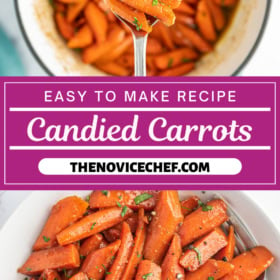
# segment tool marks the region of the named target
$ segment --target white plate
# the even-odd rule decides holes
[[[20,204],[18,208],[4,226],[0,234],[0,261],[1,265],[0,274],[0,279],[15,280],[22,280],[24,277],[16,272],[18,267],[22,265],[30,254],[30,250],[42,227],[46,219],[53,204],[58,200],[66,196],[75,194],[84,197],[90,192],[84,191],[49,191],[47,192],[41,191],[39,192],[34,192]],[[256,238],[259,244],[264,245],[270,249],[276,257],[276,261],[268,272],[268,280],[279,280],[280,270],[280,252],[279,247],[280,241],[280,237],[279,233],[269,219],[255,203],[251,201],[248,196],[241,192],[219,192],[238,213],[246,223],[249,228]],[[181,191],[180,194],[181,199],[194,194],[199,196],[204,200],[210,199],[214,194],[210,192],[202,193],[203,192]]]

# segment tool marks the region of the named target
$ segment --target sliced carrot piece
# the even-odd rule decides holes
[[[221,250],[217,255],[216,253],[215,259],[220,260],[226,261],[229,262],[233,259],[234,255],[235,245],[236,243],[234,231],[234,227],[232,226],[230,226],[229,229],[228,239],[228,243],[226,247]]]
[[[193,272],[190,272],[186,273],[186,275],[185,280],[204,280],[213,279],[217,280],[221,278],[229,273],[234,269],[234,265],[222,261],[218,261],[211,259],[210,259],[202,266],[197,270]]]
[[[83,242],[80,248],[80,255],[84,257],[86,257],[90,252],[99,248],[101,244],[104,239],[102,234],[97,233],[97,234],[94,235],[88,238],[84,241]]]
[[[141,280],[145,279],[150,280],[161,280],[161,267],[156,264],[148,260],[144,260],[142,261],[141,261],[138,267],[137,273],[135,279],[136,280]]]
[[[98,44],[104,43],[106,41],[108,28],[108,22],[106,16],[93,2],[89,2],[86,6],[84,10],[85,17],[90,27],[95,35],[96,40]]]
[[[76,274],[69,279],[70,280],[89,280],[86,274],[82,272],[80,272]]]
[[[206,2],[204,1],[206,0],[200,0],[197,7],[196,20],[196,22],[201,33],[205,39],[211,42],[215,42],[217,39],[217,34],[215,29],[214,24],[212,20],[211,13],[210,13]]]
[[[59,274],[58,275],[57,271],[50,269],[46,269],[41,275],[39,279],[40,280],[61,280],[61,278]]]
[[[180,263],[182,266],[190,271],[194,271],[204,264],[210,258],[216,254],[216,253],[227,245],[227,238],[223,231],[218,227],[211,232],[195,242],[183,255],[180,259]]]
[[[86,5],[88,1],[89,0],[80,0],[80,1],[74,4],[69,5],[67,6],[67,10],[66,17],[67,21],[71,23],[72,22],[77,18],[82,11]]]
[[[122,276],[122,280],[132,280],[135,275],[137,268],[137,266],[140,262],[142,258],[143,254],[144,243],[146,238],[146,224],[144,221],[144,209],[140,207],[138,214],[138,223],[134,241],[134,245],[132,249],[131,255],[125,268],[124,272]]]
[[[206,0],[207,5],[212,16],[213,21],[214,21],[216,29],[219,31],[220,31],[224,28],[226,23],[226,19],[223,11],[221,7],[218,5],[212,0]]]
[[[55,15],[55,19],[57,27],[60,33],[64,38],[64,39],[68,40],[72,38],[74,34],[74,30],[73,26],[69,23],[67,22],[65,17],[62,13],[58,12],[56,12]]]
[[[78,219],[82,217],[88,207],[88,203],[76,196],[71,196],[63,199],[58,202],[54,205],[48,218],[38,238],[33,246],[33,250],[39,250],[52,247],[57,245],[56,235],[63,230],[68,226],[73,223],[77,221]]]
[[[203,207],[201,207],[185,217],[183,224],[179,230],[179,234],[181,238],[182,246],[188,245],[189,244],[200,237],[206,234],[215,228],[218,227],[228,219],[227,212],[227,206],[222,200],[218,199],[219,200],[214,200],[209,202]]]
[[[144,251],[144,258],[152,261],[158,264],[160,264],[168,248],[170,242],[176,230],[178,225],[183,219],[178,193],[177,191],[161,191],[159,197],[155,210],[155,215],[152,220],[149,226]]]
[[[168,279],[169,280],[173,280],[184,279],[184,270],[182,266],[180,266],[179,262],[182,252],[180,237],[176,234],[175,234],[173,238],[170,246],[162,264],[162,279],[164,280]]]
[[[178,76],[185,75],[191,71],[194,67],[194,63],[190,62],[192,63],[186,63],[182,65],[172,68],[166,70],[159,73],[159,76]]]
[[[32,252],[30,256],[22,267],[18,269],[18,272],[29,276],[36,275],[40,275],[44,270],[49,269],[68,269],[75,268],[80,266],[80,258],[79,253],[76,246],[72,244],[64,247],[56,247],[48,249]]]
[[[198,207],[198,202],[200,199],[200,198],[196,196],[191,196],[193,197],[190,197],[182,201],[181,202],[182,211],[183,215],[187,215],[193,211],[194,209]]]
[[[85,273],[88,277],[97,280],[101,280],[104,276],[108,269],[112,261],[120,246],[121,242],[122,241],[118,240],[104,248],[93,251],[87,256],[82,266],[81,271]]]
[[[72,243],[93,235],[113,226],[126,219],[133,214],[132,210],[126,207],[127,208],[112,207],[114,208],[109,208],[98,211],[81,219],[61,232],[57,235],[57,239],[60,245],[64,245]]]
[[[262,246],[259,246],[234,258],[231,263],[234,265],[234,270],[230,273],[221,279],[223,280],[254,280],[258,278],[274,261],[274,257],[268,249]]]
[[[119,250],[115,259],[110,269],[108,274],[105,279],[108,280],[118,280],[122,279],[122,274],[124,270],[130,256],[133,244],[133,238],[129,225],[125,222],[123,222],[121,238],[121,244]]]
[[[83,25],[79,31],[69,40],[67,44],[69,48],[83,48],[88,46],[93,43],[93,34],[91,30],[87,24]]]

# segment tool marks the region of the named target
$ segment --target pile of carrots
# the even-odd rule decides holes
[[[221,226],[228,220],[227,205],[221,200],[217,199],[204,203],[195,195],[180,202],[177,191],[105,191],[95,191],[84,200],[76,196],[66,197],[55,204],[42,230],[33,246],[31,254],[25,263],[17,271],[38,280],[127,280],[131,279],[146,280],[255,280],[270,266],[274,259],[269,250],[261,246],[257,247],[237,256],[235,254],[235,238],[234,229],[231,225],[226,235]]]
[[[147,70],[149,76],[180,76],[189,73],[195,66],[195,62],[204,54],[212,51],[215,44],[228,25],[231,16],[239,0],[136,0],[108,0],[108,5],[102,0],[53,0],[55,20],[58,30],[67,42],[67,46],[81,53],[81,57],[84,63],[91,64],[110,75],[125,76],[133,75],[134,67],[134,57],[132,36],[130,30],[116,18],[111,9],[117,14],[134,24],[136,29],[150,32],[147,49]],[[154,15],[161,20],[152,29],[146,14]]]

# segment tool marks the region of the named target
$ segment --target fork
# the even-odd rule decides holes
[[[141,30],[125,20],[118,15],[118,14],[114,13],[117,18],[121,21],[129,28],[131,32],[133,37],[134,47],[134,76],[146,76],[146,50],[148,35],[148,33]],[[158,19],[151,17],[149,17],[150,25],[153,26],[158,22]]]
[[[222,200],[226,203],[229,219],[223,226],[223,228],[226,232],[228,228],[231,224],[233,226],[235,230],[236,246],[236,254],[238,254],[242,253],[251,248],[255,247],[259,245],[255,237],[249,229],[245,222],[243,220],[228,202],[219,194],[214,194],[215,198],[218,198]],[[256,280],[268,280],[266,271]]]

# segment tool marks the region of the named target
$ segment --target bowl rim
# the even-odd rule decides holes
[[[266,0],[266,8],[263,21],[257,37],[256,40],[248,53],[246,57],[237,68],[230,76],[237,76],[242,70],[249,62],[251,60],[258,48],[265,32],[268,22],[269,16],[270,16],[272,0]],[[37,61],[38,63],[46,73],[50,76],[55,76],[55,74],[47,67],[38,54],[35,48],[32,44],[28,36],[28,33],[25,28],[22,20],[20,11],[19,6],[19,1],[21,0],[14,0],[14,3],[17,20],[22,34],[23,34],[24,41],[25,41],[29,49],[33,56]]]

